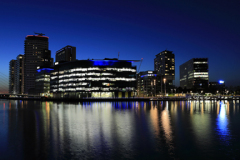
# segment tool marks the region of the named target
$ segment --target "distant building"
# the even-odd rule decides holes
[[[166,82],[169,87],[172,88],[173,86],[173,80],[175,80],[175,56],[172,51],[165,50],[157,54],[154,60],[154,71],[156,71],[158,75],[160,75],[163,77],[161,78],[166,78],[167,82]]]
[[[161,76],[157,74],[157,71],[145,71],[137,74],[137,94],[140,96],[153,96],[160,95],[161,91],[161,86],[164,85],[164,84],[161,85]]]
[[[181,65],[180,66],[180,87],[190,89],[204,89],[208,88],[209,77],[208,70],[208,58],[194,58]]]
[[[69,62],[55,62],[54,69],[51,73],[50,88],[50,92],[53,93],[53,97],[59,97],[57,98],[65,97],[69,98],[98,97],[134,97],[136,90],[136,66],[132,66],[132,61],[128,60],[108,59],[102,60],[80,60]]]
[[[42,51],[44,52],[43,53],[42,57],[43,61],[41,62],[39,66],[43,68],[45,67],[48,68],[48,67],[53,66],[53,58],[51,58],[51,51],[47,49],[46,49]]]
[[[9,93],[12,94],[14,93],[14,89],[15,75],[16,61],[17,60],[11,60],[9,63]]]
[[[225,88],[225,82],[222,80],[217,81],[219,82],[209,82],[209,91],[212,93],[217,93],[224,94]]]
[[[15,90],[14,88],[16,94],[23,94],[24,92],[24,55],[20,54],[21,55],[18,55],[16,60],[15,63],[15,79],[14,86]]]
[[[56,52],[55,61],[56,62],[65,61],[69,62],[70,61],[75,61],[76,59],[76,47],[75,47],[68,45],[64,47]]]
[[[25,52],[24,56],[25,56],[24,76],[24,92],[27,93],[34,93],[35,86],[35,82],[37,66],[47,65],[48,64],[53,63],[51,57],[51,53],[48,49],[48,39],[50,39],[46,36],[42,36],[45,34],[40,34],[36,35],[30,35],[26,36],[24,44],[25,48]]]

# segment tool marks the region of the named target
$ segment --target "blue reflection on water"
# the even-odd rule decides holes
[[[218,135],[219,135],[221,140],[226,141],[224,142],[228,143],[228,141],[230,138],[228,126],[228,119],[226,113],[227,105],[221,102],[220,103],[220,109],[219,114],[217,118],[217,127]]]

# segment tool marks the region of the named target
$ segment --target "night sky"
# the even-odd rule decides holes
[[[209,58],[209,81],[225,80],[227,86],[233,86],[240,85],[240,65],[239,61],[240,57],[240,13],[239,9],[240,5],[240,0],[228,1],[224,0],[200,0],[188,1],[170,0],[166,1],[156,0],[91,0],[72,0],[66,1],[44,0],[34,0],[29,1],[19,0],[1,0],[0,3],[1,36],[0,40],[1,44],[1,55],[0,72],[7,76],[9,71],[9,61],[16,58],[18,54],[24,54],[24,41],[26,36],[38,32],[46,34],[49,38],[49,48],[52,53],[52,57],[55,58],[55,52],[68,44],[77,47],[77,59],[92,59],[117,58],[120,51],[120,59],[125,60],[138,60],[143,59],[140,71],[150,70],[154,70],[154,59],[156,54],[166,49],[172,51],[175,55],[176,80],[175,83],[179,87],[179,66],[185,62],[193,58]],[[133,64],[139,66],[139,63]]]

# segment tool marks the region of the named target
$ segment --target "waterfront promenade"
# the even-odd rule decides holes
[[[205,100],[239,100],[240,98],[240,96],[170,96],[152,97],[143,97],[125,98],[56,98],[48,97],[30,96],[14,96],[16,97],[4,95],[0,95],[0,99],[4,99],[23,100],[29,100],[48,101],[76,101],[74,102],[83,101],[183,101],[196,100],[200,101]]]

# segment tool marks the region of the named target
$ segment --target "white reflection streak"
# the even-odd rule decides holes
[[[168,108],[168,101],[166,101],[166,106],[164,110],[162,111],[161,116],[162,125],[166,140],[167,145],[168,143],[169,149],[169,150],[173,149],[172,142],[172,133],[170,120]]]
[[[220,110],[217,120],[217,127],[218,133],[223,141],[227,142],[227,139],[228,141],[230,137],[228,127],[227,128],[228,124],[228,121],[226,113],[226,110],[228,106],[227,107],[225,103],[224,105],[221,101],[220,106]]]

